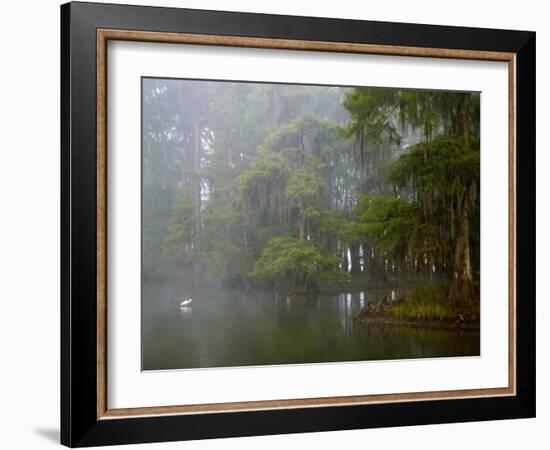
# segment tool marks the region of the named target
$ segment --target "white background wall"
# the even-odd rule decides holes
[[[0,203],[1,207],[0,234],[0,449],[40,449],[57,445],[59,412],[59,0],[28,0],[4,2],[1,12],[0,43],[2,54],[0,76]],[[549,356],[550,328],[546,323],[549,311],[545,282],[550,266],[543,253],[549,251],[550,214],[544,208],[548,203],[545,199],[550,193],[550,160],[547,128],[550,118],[546,106],[550,101],[548,81],[550,77],[550,14],[545,7],[545,2],[535,0],[487,2],[468,0],[450,3],[439,0],[393,0],[362,2],[350,0],[324,1],[272,0],[261,2],[250,0],[234,0],[144,1],[134,0],[130,3],[211,9],[454,25],[533,30],[537,32],[537,207],[538,349],[538,415],[537,419],[292,435],[145,445],[136,448],[234,449],[323,448],[368,446],[372,448],[443,449],[486,448],[515,449],[527,446],[531,449],[548,449],[550,421]]]

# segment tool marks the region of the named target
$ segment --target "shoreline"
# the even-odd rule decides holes
[[[355,320],[363,325],[395,325],[408,326],[418,328],[423,328],[447,330],[466,331],[480,331],[480,326],[479,322],[475,323],[463,321],[456,319],[439,320],[429,319],[401,319],[389,314],[388,315],[371,317],[357,318]]]

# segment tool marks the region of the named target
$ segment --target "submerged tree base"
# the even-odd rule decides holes
[[[364,307],[354,319],[359,322],[366,325],[374,324],[381,325],[405,325],[417,327],[460,330],[479,330],[479,320],[466,320],[462,314],[455,314],[440,318],[422,315],[421,312],[416,315],[402,315],[395,311],[395,307],[389,306],[376,311]]]
[[[290,292],[290,296],[301,296],[314,295],[318,295],[320,292],[317,282],[310,280],[303,280],[300,282],[296,282],[294,288]]]
[[[389,313],[387,314],[381,314],[360,318],[359,322],[365,325],[369,325],[373,324],[380,325],[402,325],[422,328],[443,329],[466,331],[476,331],[480,329],[479,321],[463,321],[458,317],[438,320],[419,318],[412,318],[408,319],[404,318],[399,318]]]
[[[479,330],[479,301],[476,309],[460,310],[446,302],[446,286],[443,284],[435,286],[417,286],[409,296],[390,305],[385,296],[376,304],[370,304],[360,310],[354,319],[366,324],[384,324],[407,325],[420,327],[450,329]]]

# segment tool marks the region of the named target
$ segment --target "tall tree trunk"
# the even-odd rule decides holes
[[[399,292],[402,292],[404,284],[404,265],[403,263],[399,263],[398,268],[398,288]]]
[[[364,273],[368,273],[372,265],[372,252],[373,250],[371,246],[367,243],[363,243],[361,246],[363,250],[363,271]]]
[[[448,296],[448,300],[451,306],[457,311],[464,313],[472,313],[477,304],[478,300],[473,281],[470,244],[470,209],[472,204],[475,199],[477,187],[475,181],[461,193],[457,194],[456,213],[457,225],[456,236],[454,242],[454,249],[452,278]]]
[[[360,162],[361,174],[364,170],[364,130],[364,124],[362,124],[359,133],[359,137],[360,142],[359,144],[360,158]]]
[[[342,267],[346,272],[349,272],[350,270],[350,263],[348,255],[348,248],[346,245],[343,252]]]
[[[301,213],[299,221],[299,240],[305,240],[305,230],[306,226],[305,222],[305,218]]]
[[[242,281],[244,292],[245,293],[250,293],[252,289],[251,283],[249,277],[245,274],[243,274],[242,277]]]
[[[448,298],[450,305],[457,311],[469,314],[478,313],[479,301],[473,282],[470,242],[470,211],[477,194],[477,182],[472,182],[464,191],[457,194],[454,218],[457,222],[455,232],[452,277]],[[469,135],[470,94],[464,94],[459,109],[458,133],[463,137],[465,147],[468,145]]]
[[[356,274],[361,273],[361,267],[359,249],[359,245],[355,243],[354,243],[350,245],[351,261],[351,273],[352,273]]]
[[[468,142],[470,129],[469,128],[470,99],[470,93],[464,93],[462,98],[462,102],[460,103],[459,112],[460,118],[459,116],[458,126],[459,124],[458,134],[462,136],[464,140],[464,142]]]
[[[319,293],[319,289],[318,285],[316,281],[311,279],[307,279],[305,274],[296,274],[295,277],[293,290],[290,294],[297,295],[311,295]]]
[[[373,260],[372,269],[372,273],[373,281],[376,287],[385,287],[388,282],[385,270],[384,256],[381,252],[375,251]]]

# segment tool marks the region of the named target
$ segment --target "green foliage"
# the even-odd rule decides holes
[[[180,197],[176,202],[173,208],[168,231],[163,241],[162,246],[163,251],[162,256],[163,265],[168,266],[173,265],[181,269],[185,267],[197,259],[198,255],[196,249],[198,244],[196,232],[196,220],[194,204],[192,198],[192,193],[189,191],[183,191]]]
[[[217,236],[217,239],[202,239],[201,244],[202,261],[207,264],[209,278],[214,279],[220,279],[226,281],[230,281],[241,278],[248,273],[253,256],[248,249],[243,249],[243,220],[242,215],[232,202],[230,196],[217,194],[213,196],[203,214],[203,236]]]
[[[439,320],[452,319],[456,317],[456,312],[451,308],[446,300],[449,283],[441,283],[439,284],[421,285],[414,288],[410,296],[400,303],[391,306],[390,309],[391,314],[403,320],[416,320],[419,318],[426,320]]]
[[[240,191],[243,196],[251,195],[253,191],[259,187],[263,183],[268,182],[284,174],[286,168],[280,157],[268,151],[264,151],[260,153],[260,158],[254,161],[250,168],[244,171],[238,178]]]
[[[284,198],[283,190],[288,177],[288,168],[280,156],[264,149],[260,151],[259,158],[252,163],[249,169],[245,170],[238,178],[238,198],[245,219],[245,223],[256,227],[273,225],[281,221],[283,212]]]
[[[261,279],[274,279],[297,275],[302,276],[306,279],[310,279],[317,276],[325,274],[332,277],[338,272],[339,258],[321,250],[313,245],[310,241],[299,240],[295,238],[286,236],[282,236],[273,238],[268,242],[260,257],[256,262],[250,275],[254,278]]]
[[[266,148],[276,151],[289,148],[296,149],[301,151],[308,150],[316,156],[321,156],[324,150],[334,141],[339,140],[339,126],[335,122],[310,115],[306,115],[295,119],[282,126],[268,137],[264,144]],[[304,142],[309,139],[309,142]]]
[[[318,232],[316,226],[324,210],[328,209],[330,199],[329,184],[337,163],[343,140],[333,122],[309,116],[305,116],[291,121],[269,136],[259,150],[258,156],[252,163],[238,178],[239,196],[247,224],[251,226],[259,237],[264,234],[263,228],[279,227],[286,234],[299,235],[302,239],[309,238],[315,240],[316,244],[324,246],[323,237]],[[258,239],[255,244],[265,245],[266,240]]]
[[[344,211],[324,210],[319,213],[318,227],[320,231],[327,233],[334,234],[340,236],[345,234],[351,223],[348,219],[347,215]]]
[[[445,301],[448,288],[449,284],[448,282],[437,282],[439,283],[427,284],[421,284],[415,287],[412,291],[409,297],[411,302],[419,304],[422,303],[444,303]]]
[[[413,146],[390,165],[386,177],[400,189],[413,192],[412,199],[417,206],[415,219],[412,225],[409,247],[411,254],[415,254],[421,258],[429,257],[431,264],[438,263],[442,265],[444,260],[451,261],[455,236],[451,231],[461,225],[456,222],[464,207],[464,196],[468,193],[468,202],[472,203],[476,200],[479,181],[480,160],[479,150],[475,140],[464,141],[464,137],[443,135],[435,138],[429,142],[423,142]]]
[[[442,320],[455,318],[457,316],[448,305],[447,303],[416,303],[405,301],[405,302],[391,307],[390,310],[393,315],[401,320],[418,320],[419,318],[425,320]]]
[[[399,259],[404,257],[411,234],[418,208],[415,204],[399,198],[393,198],[382,196],[370,197],[361,195],[357,209],[357,213],[359,221],[357,228],[363,234],[381,251],[389,254]]]
[[[441,108],[442,93],[416,90],[403,90],[401,93],[401,107],[399,111],[399,116],[402,126],[410,125],[414,128],[422,130],[424,142],[429,142],[441,125],[442,119],[440,112]]]
[[[144,80],[143,177],[143,272],[149,276],[172,273],[227,281],[241,279],[245,285],[249,275],[258,279],[290,277],[340,279],[350,264],[360,277],[368,266],[375,271],[394,266],[412,271],[436,262],[442,267],[449,267],[457,195],[467,192],[474,201],[479,179],[479,94],[376,88],[351,88],[163,80]],[[479,226],[472,225],[473,243],[478,242]],[[471,205],[473,222],[479,213],[478,202]],[[418,144],[404,148],[402,135]]]
[[[351,120],[347,126],[340,129],[342,134],[346,137],[355,136],[358,144],[360,165],[362,169],[370,165],[375,166],[373,174],[377,173],[387,158],[387,152],[394,146],[400,144],[401,138],[396,129],[394,117],[400,103],[400,90],[376,88],[356,88],[345,94],[344,105],[351,115]]]
[[[162,260],[162,243],[166,235],[169,219],[166,215],[160,214],[156,214],[149,217],[143,217],[142,223],[143,231],[143,235],[147,235],[147,239],[142,242],[142,274],[147,277],[159,276],[159,271]]]
[[[304,170],[295,170],[291,175],[285,187],[284,194],[287,200],[300,207],[305,205],[314,204],[319,197],[323,184],[315,175],[308,171]]]
[[[416,188],[419,195],[431,194],[439,196],[446,195],[453,195],[464,186],[479,179],[480,161],[479,147],[476,147],[473,141],[464,142],[460,136],[440,136],[428,143],[420,143],[414,146],[407,152],[400,156],[390,167],[388,173],[389,180],[398,186],[403,187],[410,183]]]
[[[400,99],[401,91],[395,89],[373,88],[357,88],[345,94],[344,105],[351,115],[352,119],[349,126],[341,130],[348,136],[352,136],[360,132],[364,134],[364,140],[373,143],[400,143],[400,137],[394,125],[393,116],[400,104]]]

